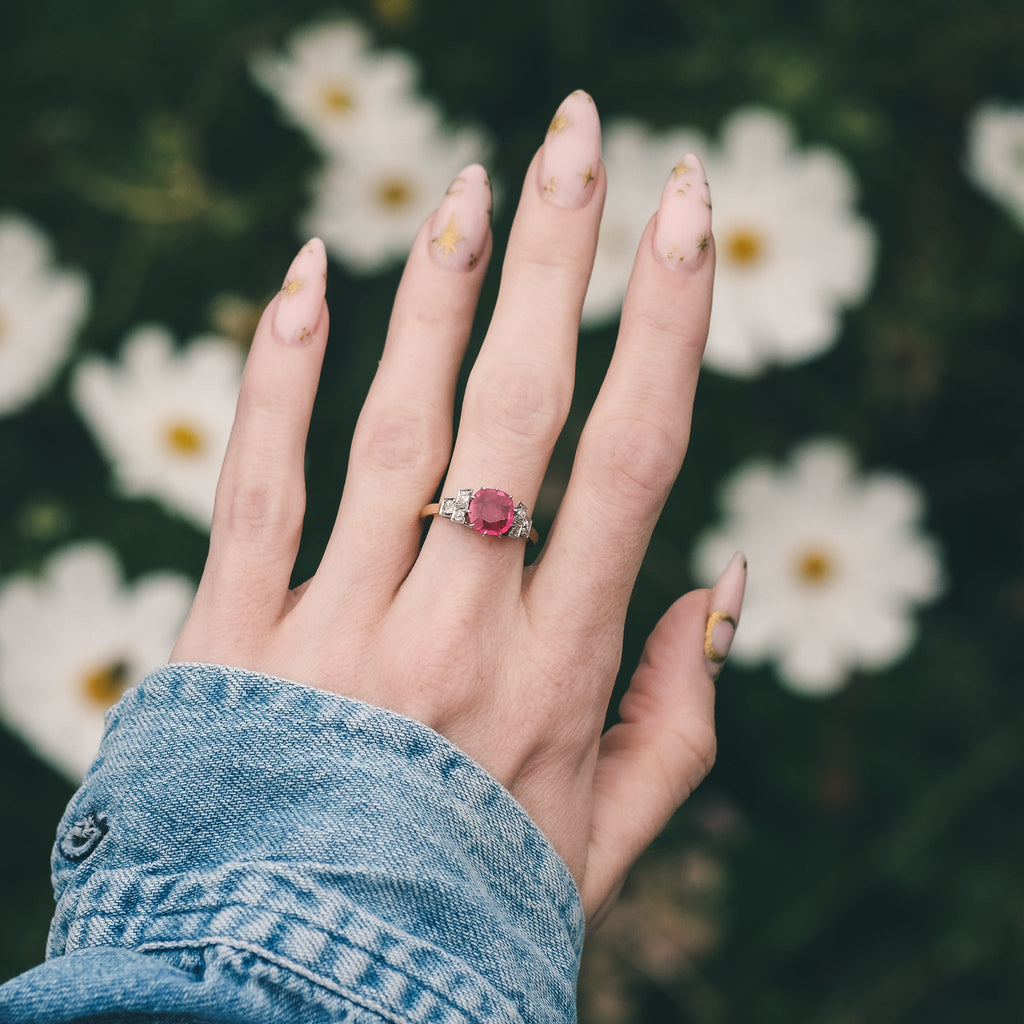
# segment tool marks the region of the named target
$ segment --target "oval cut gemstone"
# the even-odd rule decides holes
[[[514,510],[512,498],[506,492],[496,489],[485,488],[477,491],[471,499],[468,510],[468,524],[478,532],[488,535],[504,535],[510,528],[513,520]]]

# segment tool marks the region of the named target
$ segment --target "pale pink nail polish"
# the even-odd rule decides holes
[[[696,155],[687,154],[673,168],[664,189],[658,211],[653,243],[655,257],[668,267],[692,272],[698,270],[705,260],[711,241],[711,198],[704,168]]]
[[[710,601],[710,611],[705,630],[704,646],[705,666],[711,678],[717,678],[730,650],[739,620],[747,576],[747,564],[745,556],[737,551],[712,589]]]
[[[585,91],[576,90],[562,102],[548,127],[539,162],[539,186],[545,198],[558,205],[570,208],[584,207],[593,195],[601,157],[601,143],[600,122],[594,101]]]
[[[466,271],[473,269],[479,261],[489,231],[491,208],[491,190],[488,176],[482,165],[474,164],[465,168],[453,181],[432,220],[429,243],[431,256],[445,266],[455,270]]]
[[[272,324],[273,333],[282,343],[299,345],[304,344],[311,338],[323,306],[326,286],[326,254],[323,242],[317,237],[306,243],[296,256],[288,270],[282,287],[276,298]]]

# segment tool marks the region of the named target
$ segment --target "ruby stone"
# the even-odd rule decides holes
[[[486,535],[503,535],[510,529],[513,520],[514,510],[512,498],[506,492],[496,489],[485,488],[477,491],[471,499],[468,510],[468,523],[476,531]]]

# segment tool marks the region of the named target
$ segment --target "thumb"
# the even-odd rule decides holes
[[[646,643],[642,658],[619,708],[620,721],[603,735],[595,771],[591,842],[581,896],[591,926],[607,913],[631,866],[710,770],[715,757],[714,684],[738,623],[746,577],[746,559],[737,552],[713,589],[689,592],[674,603],[657,624]]]

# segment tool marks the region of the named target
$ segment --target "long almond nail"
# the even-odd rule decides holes
[[[694,272],[704,263],[711,239],[711,200],[708,184],[703,166],[695,154],[686,154],[672,170],[664,189],[658,211],[653,243],[656,258],[668,267]]]
[[[600,122],[593,99],[585,91],[577,90],[565,99],[559,107],[548,128],[539,163],[539,185],[545,198],[560,206],[571,208],[580,208],[587,204],[594,193],[601,155]]]
[[[305,244],[291,264],[276,300],[272,323],[273,333],[282,343],[299,345],[304,344],[311,338],[323,307],[326,287],[326,254],[323,242],[317,237]]]
[[[473,269],[479,261],[489,230],[491,207],[491,189],[487,173],[481,165],[474,164],[467,167],[454,179],[433,218],[430,235],[430,252],[432,257],[445,266],[455,270],[466,271]]]
[[[704,647],[705,665],[709,675],[716,679],[730,650],[739,620],[747,576],[747,564],[745,556],[737,551],[712,589],[710,601],[710,611],[705,630]]]

